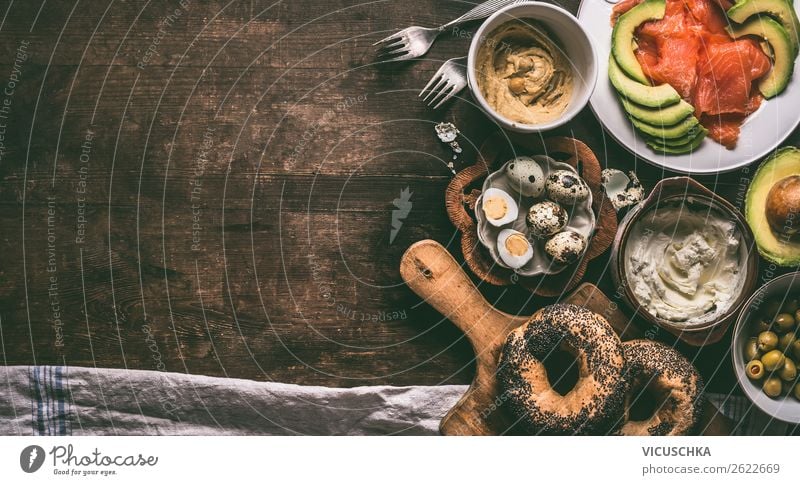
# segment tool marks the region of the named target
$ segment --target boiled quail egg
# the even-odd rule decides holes
[[[632,170],[626,174],[618,169],[609,169],[602,170],[601,177],[601,182],[607,196],[616,210],[637,204],[643,200],[644,196],[644,189],[637,176]]]
[[[567,170],[557,170],[548,175],[545,186],[548,198],[561,204],[568,205],[572,205],[586,200],[590,194],[589,189],[585,182],[574,172]]]
[[[545,252],[555,261],[562,264],[571,264],[577,261],[581,257],[585,250],[587,245],[586,239],[581,235],[573,231],[567,230],[556,234],[547,241],[545,245]]]
[[[532,157],[520,156],[512,160],[507,166],[506,170],[512,186],[521,194],[528,197],[538,198],[543,194],[545,187],[545,177],[542,168]]]
[[[526,220],[528,226],[532,235],[538,238],[544,238],[560,231],[565,227],[568,221],[568,214],[560,205],[552,201],[547,200],[535,204],[529,209]]]
[[[529,262],[533,257],[533,248],[524,234],[512,229],[505,229],[499,232],[497,243],[497,249],[500,257],[503,263],[512,269],[519,269]]]
[[[483,195],[481,205],[485,216],[489,223],[495,226],[499,227],[515,221],[518,215],[518,205],[508,193],[500,189],[492,188],[488,188]]]

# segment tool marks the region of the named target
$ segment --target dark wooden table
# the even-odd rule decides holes
[[[475,149],[495,128],[466,97],[434,113],[417,100],[417,93],[445,59],[465,54],[474,26],[442,36],[425,59],[410,63],[375,66],[371,43],[406,24],[439,25],[468,10],[468,2],[438,0],[355,2],[345,0],[249,1],[13,1],[0,1],[0,109],[3,140],[0,162],[0,352],[3,364],[60,364],[158,370],[335,386],[468,383],[473,369],[471,350],[461,334],[402,285],[397,266],[409,244],[424,238],[439,240],[460,257],[456,234],[445,214],[442,193],[449,180],[449,150],[434,136],[434,123],[453,120],[462,132],[465,151],[456,168],[475,161]],[[607,166],[636,169],[648,186],[670,174],[638,162],[605,134],[589,110],[557,133],[584,139]],[[733,388],[726,341],[705,349],[696,362],[720,391]],[[523,290],[481,286],[485,295],[504,311],[530,311],[552,300],[533,298]],[[700,180],[741,205],[749,173],[741,171]],[[407,187],[413,206],[394,240],[390,241],[393,202]],[[606,256],[593,262],[586,278],[611,291]],[[567,0],[563,5],[575,13],[579,1]]]

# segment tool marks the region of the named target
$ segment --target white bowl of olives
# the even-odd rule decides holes
[[[739,383],[748,398],[761,410],[777,419],[792,423],[800,423],[800,338],[800,271],[777,277],[760,288],[745,304],[735,326],[732,342],[732,354],[735,371]]]

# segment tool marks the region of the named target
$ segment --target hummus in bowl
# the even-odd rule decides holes
[[[544,27],[533,21],[513,20],[503,24],[491,32],[479,49],[476,62],[478,87],[489,105],[500,114],[513,121],[533,125],[551,122],[564,114],[571,100],[573,88],[573,70],[561,49],[553,42]]]
[[[592,44],[580,25],[570,13],[553,5],[536,2],[525,2],[502,8],[486,20],[473,37],[468,56],[467,74],[470,89],[479,106],[503,127],[517,132],[534,133],[557,127],[567,122],[585,107],[595,87],[597,76],[597,60]]]

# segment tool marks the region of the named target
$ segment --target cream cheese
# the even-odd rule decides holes
[[[664,205],[644,215],[632,226],[626,248],[625,261],[626,278],[639,304],[654,316],[688,326],[710,321],[727,310],[741,290],[745,276],[743,260],[746,256],[741,245],[741,235],[734,223],[712,209],[695,210],[684,204]]]

